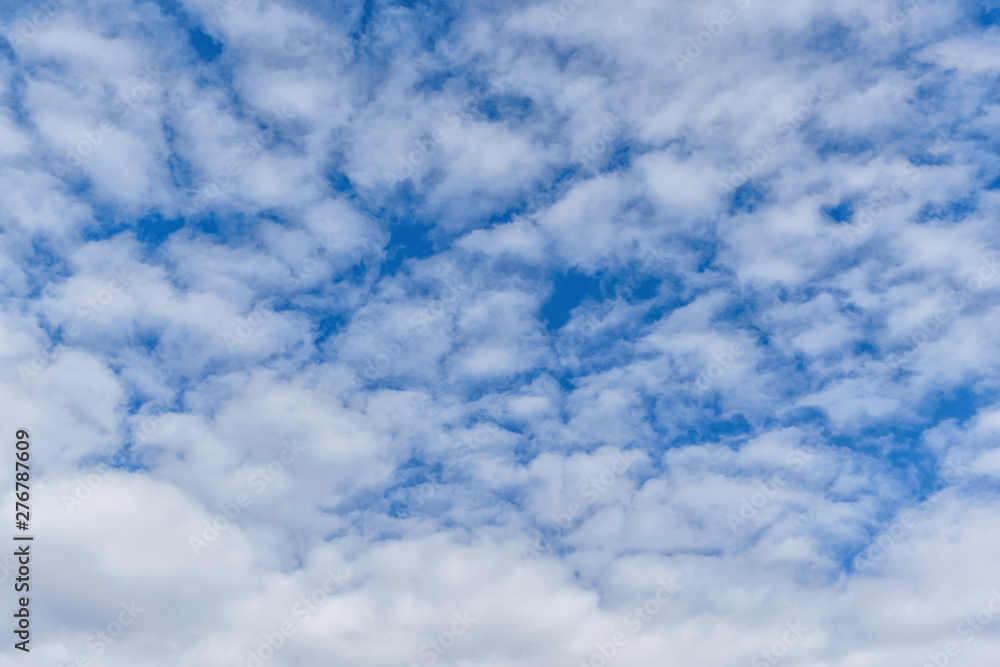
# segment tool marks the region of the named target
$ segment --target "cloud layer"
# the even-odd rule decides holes
[[[997,3],[725,0],[706,3],[585,0],[533,3],[52,0],[4,5],[0,85],[0,395],[6,432],[32,431],[36,542],[33,657],[5,645],[0,659],[11,664],[272,667],[307,665],[733,665],[770,666],[993,665],[1000,645],[998,550],[1000,308],[998,28]]]

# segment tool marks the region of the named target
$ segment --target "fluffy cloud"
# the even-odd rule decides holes
[[[33,437],[32,499],[38,552],[33,582],[34,650],[46,664],[282,666],[341,661],[362,665],[773,665],[994,664],[1000,584],[995,576],[997,453],[998,190],[995,9],[991,4],[726,1],[713,4],[580,0],[474,7],[448,2],[375,4],[210,0],[53,2],[5,6],[0,125],[0,387],[7,435],[26,427]],[[8,644],[4,660],[24,659]]]

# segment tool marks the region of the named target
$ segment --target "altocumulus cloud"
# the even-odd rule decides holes
[[[996,74],[1000,53],[996,3],[728,0],[706,3],[591,0],[482,3],[59,0],[4,3],[0,109],[0,392],[4,433],[32,432],[34,662],[54,666],[100,657],[101,665],[562,665],[995,665],[1000,471],[998,216],[1000,192]],[[119,623],[124,603],[143,610],[127,628]],[[7,641],[0,650],[13,665],[25,657]],[[14,479],[1,482],[13,508]]]

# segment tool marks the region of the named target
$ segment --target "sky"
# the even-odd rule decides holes
[[[17,429],[31,432],[31,653],[16,649],[7,625],[0,664],[98,667],[473,667],[720,667],[992,667],[1000,650],[1000,449],[1000,26],[1000,1],[506,0],[501,2],[289,0],[9,0],[0,12],[0,420],[11,458]],[[6,614],[14,611],[15,557],[0,557]],[[3,476],[3,503],[14,509],[14,477]]]

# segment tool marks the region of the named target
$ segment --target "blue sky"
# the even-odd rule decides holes
[[[201,665],[591,665],[867,665],[994,664],[1000,638],[995,526],[1000,518],[998,371],[1000,42],[1000,2],[714,2],[270,2],[266,0],[55,0],[0,7],[0,389],[8,432],[27,427],[38,445],[35,499],[39,537],[36,656],[0,648],[10,664]],[[144,609],[130,626],[114,626],[123,603]]]

